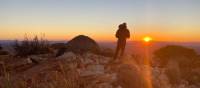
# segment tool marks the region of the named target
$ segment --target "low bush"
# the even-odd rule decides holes
[[[2,47],[0,43],[0,50],[2,50]]]
[[[45,54],[50,52],[50,50],[49,46],[50,46],[49,42],[42,37],[39,39],[36,35],[34,38],[30,40],[28,37],[25,37],[24,40],[19,42],[18,40],[15,41],[14,48],[16,52],[16,56],[20,56],[24,57],[30,55]]]
[[[8,53],[9,52],[5,51],[0,50],[0,55],[8,55]]]

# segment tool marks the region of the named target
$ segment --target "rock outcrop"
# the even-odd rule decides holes
[[[66,46],[66,51],[72,51],[72,52],[80,54],[90,52],[97,53],[101,50],[100,49],[97,43],[92,39],[87,36],[81,35],[78,36],[69,41]]]
[[[181,46],[174,45],[170,45],[159,49],[156,51],[155,52],[155,56],[157,60],[156,62],[160,63],[159,64],[158,66],[164,69],[165,69],[165,75],[167,76],[168,80],[172,86],[176,85],[177,88],[179,88],[177,85],[180,85],[190,86],[189,84],[195,85],[199,85],[200,83],[198,83],[200,80],[200,74],[199,74],[194,71],[193,70],[200,67],[199,65],[197,65],[200,61],[198,54],[193,49]],[[189,88],[188,86],[187,88]]]

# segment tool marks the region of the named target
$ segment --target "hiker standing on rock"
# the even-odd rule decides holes
[[[118,37],[117,45],[114,57],[114,60],[116,60],[118,56],[118,55],[120,51],[120,56],[123,56],[126,44],[126,39],[129,38],[130,38],[130,33],[128,29],[127,30],[127,26],[126,23],[121,24],[119,25],[119,29],[117,31],[115,36],[116,36],[117,39]]]

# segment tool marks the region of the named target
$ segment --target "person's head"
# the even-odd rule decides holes
[[[126,29],[127,28],[126,23],[123,23],[119,25],[119,29]]]
[[[125,22],[122,24],[125,29],[127,28],[127,24]]]
[[[122,29],[123,27],[123,25],[121,23],[118,27],[120,28],[118,29]]]
[[[125,25],[128,25],[124,22],[124,23],[121,24],[127,26]]]

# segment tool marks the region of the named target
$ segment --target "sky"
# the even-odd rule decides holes
[[[115,33],[118,28],[118,25],[124,22],[126,22],[131,33],[131,37],[129,41],[135,40],[136,41],[141,40],[145,36],[150,36],[153,40],[158,41],[167,41],[190,42],[200,42],[200,0],[0,0],[0,40],[23,39],[24,35],[26,34],[30,36],[39,35],[45,34],[45,37],[50,40],[68,40],[76,36],[81,34],[89,36],[98,41],[116,41]]]

